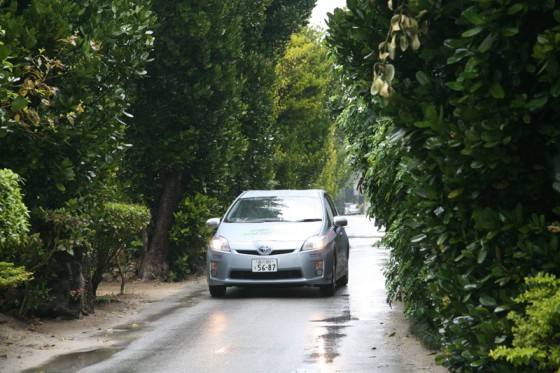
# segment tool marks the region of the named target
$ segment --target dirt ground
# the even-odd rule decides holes
[[[80,350],[98,348],[111,343],[110,334],[113,327],[130,323],[134,328],[134,321],[138,319],[139,312],[149,304],[173,295],[177,294],[192,283],[202,281],[199,277],[189,281],[174,283],[147,282],[136,281],[125,284],[125,295],[119,295],[120,289],[120,283],[103,282],[98,290],[98,297],[104,301],[96,305],[94,313],[77,320],[48,320],[34,319],[26,321],[17,320],[0,313],[0,373],[18,372],[41,365],[57,355],[65,354]]]

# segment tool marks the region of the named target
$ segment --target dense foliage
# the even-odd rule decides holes
[[[0,169],[0,244],[0,287],[14,286],[30,279],[32,274],[26,271],[24,266],[15,267],[13,263],[5,261],[13,259],[14,254],[23,244],[27,237],[29,231],[28,222],[28,210],[22,200],[19,183],[19,177],[11,171],[6,169]]]
[[[167,276],[171,279],[178,278],[187,274],[204,272],[207,242],[214,232],[212,229],[203,224],[207,220],[216,216],[217,213],[223,210],[217,198],[198,193],[193,197],[186,197],[180,203],[177,211],[174,215],[175,223],[170,233],[171,249],[170,260],[171,264],[170,272]]]
[[[142,271],[143,277],[164,276],[169,268],[169,256],[184,257],[170,252],[169,231],[179,231],[187,227],[174,227],[174,215],[181,200],[188,200],[203,192],[227,203],[245,188],[266,188],[275,185],[272,159],[274,134],[272,104],[275,61],[281,54],[290,35],[303,26],[310,13],[315,1],[273,0],[224,2],[216,0],[201,2],[156,0],[153,8],[159,17],[154,56],[155,62],[148,68],[148,77],[140,87],[139,98],[134,107],[134,125],[130,130],[128,139],[133,146],[124,165],[127,178],[132,181],[132,197],[150,205],[154,223],[150,233],[148,250]]]
[[[525,287],[524,278],[540,272],[558,274],[560,270],[557,229],[560,207],[558,130],[556,124],[560,118],[560,76],[558,56],[560,51],[560,12],[554,1],[533,2],[491,1],[397,1],[381,2],[348,0],[348,11],[339,10],[330,18],[328,43],[345,73],[354,98],[343,115],[343,124],[350,141],[353,165],[363,173],[361,184],[372,206],[369,212],[388,229],[385,244],[393,248],[387,273],[391,301],[403,297],[408,314],[426,323],[432,332],[432,341],[440,345],[445,353],[437,359],[453,371],[526,371],[527,367],[515,367],[506,360],[494,360],[489,354],[496,346],[512,344],[512,320],[505,317],[509,309],[520,310],[525,306],[514,301]]]
[[[155,22],[147,2],[136,4],[122,0],[105,0],[93,2],[88,0],[62,1],[0,1],[0,61],[2,68],[0,75],[0,168],[10,168],[24,179],[22,189],[24,201],[30,211],[30,239],[23,248],[13,254],[13,263],[34,272],[34,278],[22,291],[25,295],[8,300],[6,304],[19,307],[21,313],[41,306],[56,314],[79,315],[81,304],[70,310],[62,310],[57,303],[64,304],[71,289],[82,288],[89,277],[89,215],[100,201],[117,198],[118,185],[115,177],[120,159],[127,145],[122,141],[125,127],[122,117],[130,102],[134,80],[144,75],[153,38],[149,27]]]
[[[299,33],[292,35],[285,54],[277,65],[276,109],[278,130],[277,171],[277,176],[280,187],[296,189],[312,187],[318,178],[327,159],[327,140],[332,121],[326,108],[327,87],[332,75],[327,73],[332,67],[326,49],[321,41],[319,32],[312,29],[306,29]]]
[[[323,40],[324,34],[320,29],[306,27],[299,32],[292,35],[285,52],[276,67],[277,77],[275,87],[276,138],[275,169],[278,188],[321,188],[326,190],[334,197],[350,182],[349,169],[345,161],[346,156],[344,136],[336,125],[336,118],[340,112],[340,106],[344,96],[343,87]]]
[[[56,208],[70,199],[87,194],[94,188],[99,188],[111,175],[124,148],[121,141],[124,125],[119,119],[128,104],[127,88],[131,88],[131,80],[144,74],[143,66],[147,63],[149,46],[152,40],[148,27],[153,20],[145,6],[132,5],[123,0],[57,2],[35,0],[28,2],[2,2],[0,16],[0,59],[3,65],[0,88],[0,144],[0,165],[11,168],[26,180],[25,189],[26,201],[31,211],[37,206]]]
[[[527,304],[526,308],[523,313],[512,312],[507,316],[514,322],[512,347],[499,346],[490,353],[492,357],[505,359],[513,364],[524,368],[539,369],[547,371],[560,371],[560,280],[553,275],[539,273],[537,276],[525,279],[529,289],[515,299],[518,303]]]
[[[121,292],[123,291],[124,283],[124,273],[121,265],[121,261],[127,261],[128,257],[128,251],[136,251],[134,244],[138,239],[142,231],[145,230],[150,222],[150,214],[149,209],[145,206],[121,203],[109,202],[104,204],[101,209],[94,214],[92,221],[92,228],[94,232],[92,239],[92,246],[96,248],[90,253],[92,270],[91,277],[91,283],[93,295],[95,296],[99,285],[103,279],[103,274],[113,266],[118,268],[122,280],[121,287]],[[124,255],[124,259],[119,257]]]
[[[0,202],[2,207],[0,210],[0,230],[3,234],[0,238],[0,250],[3,250],[20,245],[25,238],[29,231],[28,222],[28,212],[27,208],[23,202],[19,184],[20,179],[18,175],[7,169],[0,169]]]

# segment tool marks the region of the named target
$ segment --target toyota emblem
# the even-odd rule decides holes
[[[272,248],[266,245],[261,245],[263,246],[259,246],[257,250],[260,255],[270,255],[272,251]]]

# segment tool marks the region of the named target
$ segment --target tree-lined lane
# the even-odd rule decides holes
[[[391,308],[385,302],[385,293],[382,269],[387,257],[387,250],[371,247],[382,236],[364,216],[350,216],[348,230],[351,246],[350,279],[347,287],[338,289],[334,297],[322,298],[316,288],[229,288],[225,299],[212,299],[204,288],[205,284],[197,285],[187,304],[150,323],[146,329],[137,332],[140,337],[106,360],[84,368],[80,372],[132,372],[136,371],[171,372],[411,372],[422,370],[436,372],[444,369],[432,366],[433,357],[412,338],[407,336],[407,323],[402,320],[400,308]],[[77,371],[75,364],[72,371]]]

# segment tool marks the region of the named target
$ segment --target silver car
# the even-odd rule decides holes
[[[256,190],[242,193],[229,208],[221,222],[219,218],[209,219],[206,224],[216,230],[207,250],[207,274],[210,294],[215,297],[225,296],[226,287],[237,286],[266,285],[317,286],[323,296],[333,296],[337,285],[344,286],[348,283],[349,242],[344,228],[347,224],[346,218],[339,216],[331,198],[322,190],[280,190],[262,191]]]

